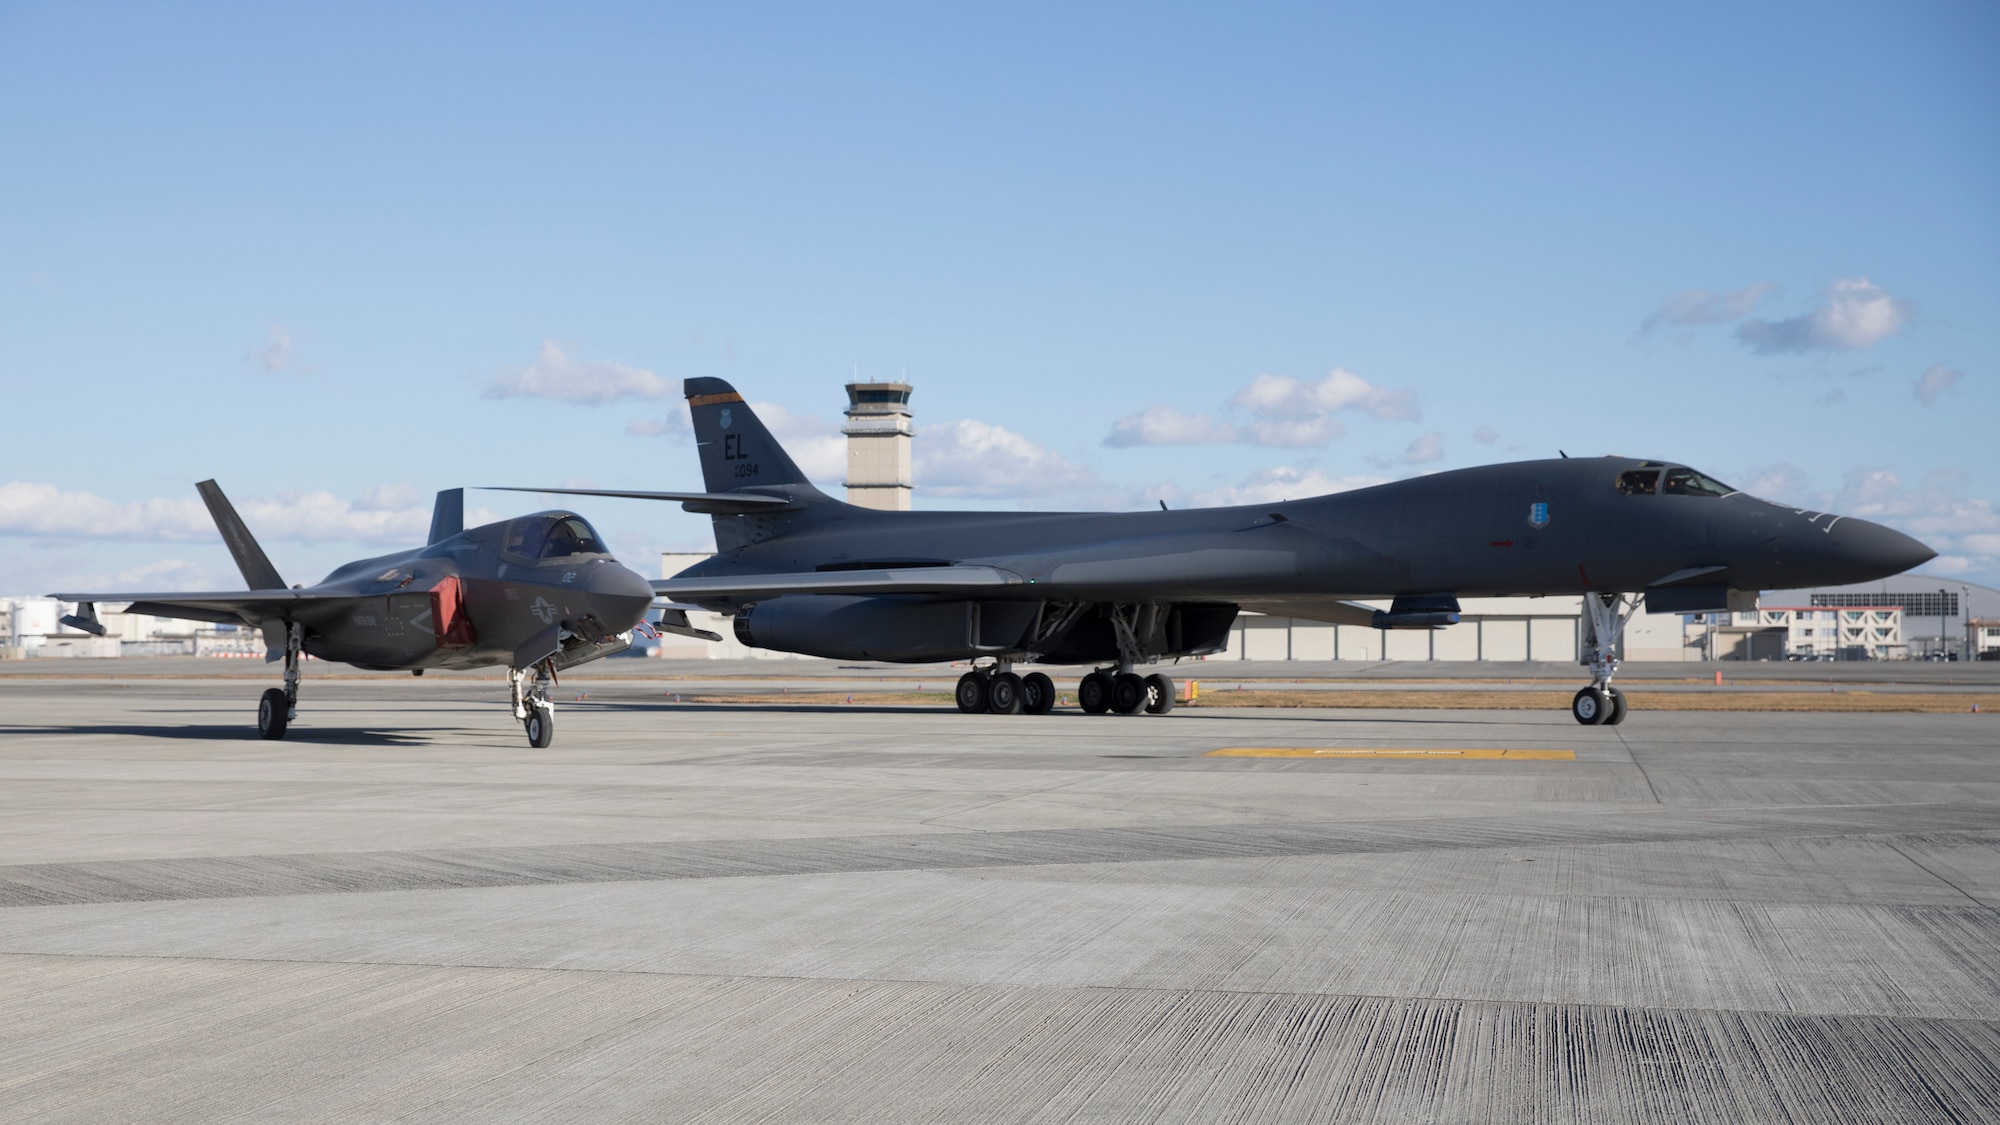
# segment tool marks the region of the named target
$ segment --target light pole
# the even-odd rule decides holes
[[[1940,587],[1939,591],[1940,597],[1940,618],[1939,655],[1941,660],[1949,659],[1945,652],[1945,641],[1947,629],[1948,594],[1945,588]]]

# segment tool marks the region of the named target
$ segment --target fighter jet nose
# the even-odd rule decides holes
[[[628,626],[642,620],[655,598],[654,590],[645,578],[620,564],[607,563],[592,569],[587,588],[593,600],[600,607],[600,613],[606,616],[629,616],[630,620],[622,624]]]
[[[1907,571],[1936,557],[1936,552],[1921,542],[1892,528],[1862,520],[1849,518],[1842,521],[1831,531],[1840,552],[1854,566],[1871,571],[1867,578],[1885,577]]]
[[[644,599],[649,602],[653,600],[654,593],[650,584],[645,578],[621,565],[614,565],[606,568],[598,583],[594,584],[599,592],[621,597],[635,597]]]

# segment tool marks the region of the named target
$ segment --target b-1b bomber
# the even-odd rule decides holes
[[[626,650],[656,596],[645,578],[619,564],[583,517],[566,510],[544,511],[468,529],[463,528],[463,489],[438,493],[428,543],[421,548],[347,563],[315,585],[288,587],[219,487],[212,479],[196,485],[250,589],[224,592],[58,593],[53,597],[80,605],[63,623],[101,636],[107,631],[96,614],[96,603],[131,602],[124,611],[261,629],[269,659],[284,661],[283,686],[264,691],[257,710],[257,728],[265,739],[281,739],[297,715],[302,655],[373,670],[465,669],[499,666],[509,669],[512,714],[523,724],[530,746],[546,748],[553,739],[554,709],[547,692],[560,670]],[[668,616],[667,627],[714,639],[715,635],[686,628],[686,618]]]
[[[718,554],[653,587],[672,601],[733,615],[733,631],[747,645],[839,659],[979,662],[957,685],[957,705],[966,712],[1041,713],[1055,706],[1054,682],[1044,673],[1015,674],[1016,662],[1097,666],[1077,686],[1085,712],[1163,713],[1174,705],[1170,679],[1136,674],[1136,665],[1222,651],[1240,610],[1384,629],[1434,629],[1458,622],[1461,597],[1580,595],[1585,609],[1581,656],[1592,677],[1571,702],[1577,722],[1616,724],[1627,714],[1623,694],[1612,686],[1624,626],[1638,609],[1669,613],[1749,608],[1760,590],[1866,582],[1918,566],[1936,553],[1907,535],[1868,521],[1766,502],[1676,461],[1609,457],[1549,459],[1455,470],[1319,497],[1219,508],[1115,513],[879,511],[838,502],[814,488],[732,385],[697,377],[684,383],[707,492],[547,489],[533,491],[674,501],[712,516]]]

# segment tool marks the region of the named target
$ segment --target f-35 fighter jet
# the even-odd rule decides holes
[[[1651,613],[1749,608],[1759,590],[1862,582],[1902,572],[1935,556],[1923,543],[1876,523],[1762,501],[1677,462],[1614,457],[1543,460],[1457,470],[1322,497],[1224,508],[1116,513],[893,512],[865,509],[832,500],[811,485],[737,392],[721,379],[697,378],[685,382],[707,493],[548,489],[534,491],[671,500],[712,516],[719,554],[653,587],[673,600],[734,615],[734,632],[745,644],[833,658],[896,661],[985,660],[956,687],[961,710],[1042,713],[1056,702],[1047,674],[1015,675],[1015,662],[1102,665],[1079,684],[1078,700],[1085,712],[1164,713],[1174,704],[1171,680],[1133,673],[1135,664],[1221,651],[1240,609],[1384,629],[1432,629],[1458,622],[1461,596],[1581,595],[1586,609],[1583,650],[1593,680],[1573,697],[1573,717],[1585,724],[1622,722],[1625,699],[1612,685],[1623,628],[1642,603]],[[1358,599],[1388,600],[1387,611],[1356,603]]]
[[[553,738],[553,709],[547,690],[559,670],[625,650],[655,596],[647,580],[616,562],[589,524],[571,511],[546,511],[463,530],[463,490],[439,492],[426,547],[345,564],[311,587],[288,587],[213,480],[197,485],[250,590],[212,593],[57,593],[54,598],[81,604],[63,623],[103,636],[95,603],[129,602],[126,612],[260,628],[271,660],[284,659],[283,687],[265,691],[258,706],[258,728],[264,739],[281,739],[296,716],[302,654],[376,670],[464,669],[499,665],[509,669],[513,712],[534,748],[545,748]]]

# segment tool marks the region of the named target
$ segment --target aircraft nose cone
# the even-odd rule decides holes
[[[655,599],[654,591],[646,579],[622,565],[613,563],[595,568],[588,581],[588,591],[594,603],[600,607],[600,615],[608,622],[616,623],[621,630],[637,624]]]
[[[1936,552],[1921,542],[1892,528],[1862,520],[1849,518],[1841,521],[1832,531],[1838,552],[1854,567],[1869,571],[1860,581],[1902,573],[1936,557]]]

